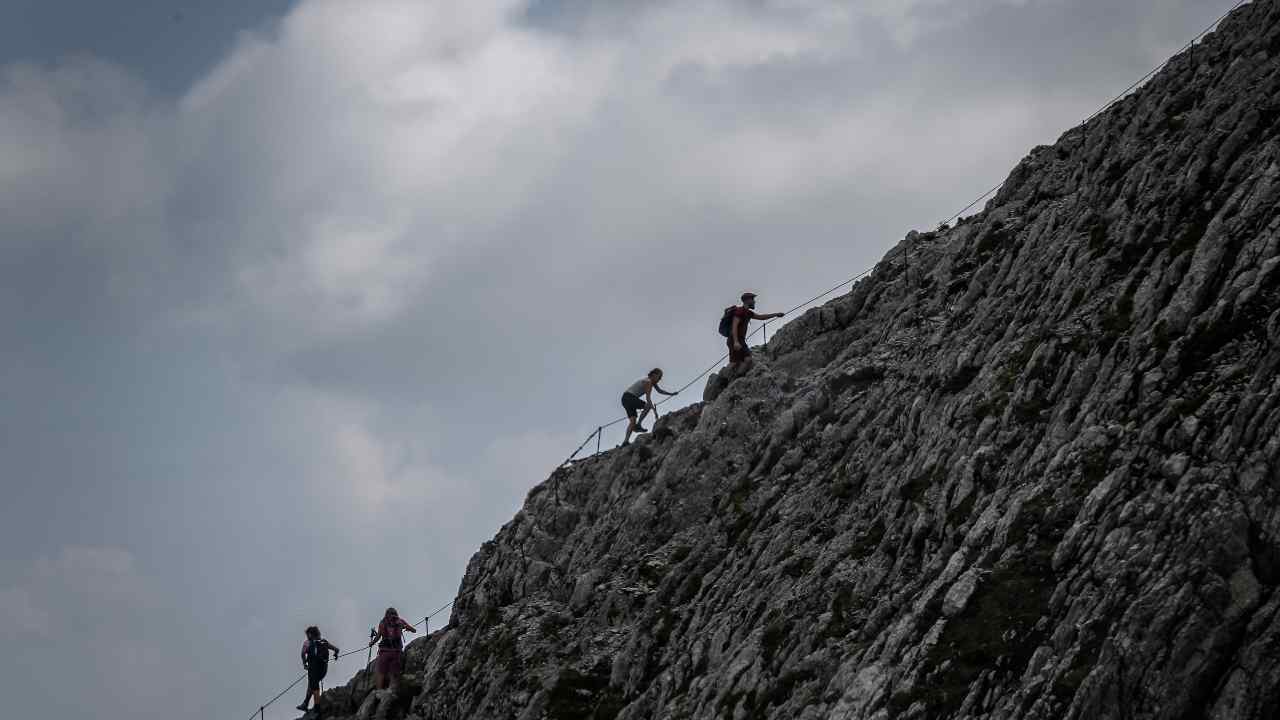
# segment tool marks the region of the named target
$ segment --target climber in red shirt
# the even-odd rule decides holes
[[[756,304],[756,294],[751,292],[744,292],[741,297],[742,305],[726,309],[726,319],[732,318],[727,343],[729,350],[729,361],[731,366],[737,366],[745,363],[744,369],[750,368],[751,352],[747,342],[747,328],[750,320],[766,320],[783,317],[785,313],[758,314],[754,312]]]

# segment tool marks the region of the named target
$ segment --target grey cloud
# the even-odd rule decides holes
[[[16,636],[21,640],[32,639],[21,637],[27,634],[37,639],[51,631],[49,612],[34,599],[26,588],[17,587],[0,590],[0,635],[12,638]]]
[[[0,25],[0,64],[19,61],[41,64],[58,62],[69,56],[104,58],[143,78],[148,87],[168,95],[182,93],[193,79],[232,48],[237,33],[245,28],[267,24],[295,4],[294,0],[223,0],[219,2],[186,2],[177,4],[164,0],[132,0],[128,3],[86,3],[79,0],[6,0],[6,17],[15,20]]]

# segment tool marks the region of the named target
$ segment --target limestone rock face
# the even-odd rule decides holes
[[[525,506],[470,562],[448,626],[412,644],[402,691],[370,698],[364,673],[321,705],[320,716],[455,719],[594,719],[1181,718],[1280,718],[1280,194],[1280,1],[1244,6],[1195,49],[1177,58],[1141,91],[1021,162],[983,212],[937,232],[912,233],[850,292],[791,321],[758,355],[755,368],[713,388],[704,402],[666,416],[639,442],[560,469],[529,493]]]

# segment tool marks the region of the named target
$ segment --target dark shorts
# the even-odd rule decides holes
[[[313,692],[319,690],[320,683],[325,677],[327,673],[327,664],[320,664],[312,663],[307,670],[308,691]]]
[[[633,394],[624,392],[621,397],[621,401],[622,405],[626,411],[627,417],[632,418],[637,417],[638,413],[644,410],[646,406],[645,400]]]
[[[730,339],[726,341],[729,351],[729,362],[732,364],[741,363],[751,356],[751,352],[748,344],[744,341],[741,346],[741,350],[735,350],[733,340]]]
[[[403,651],[386,648],[380,648],[376,657],[374,665],[375,672],[389,676],[397,676],[401,673],[403,664]]]

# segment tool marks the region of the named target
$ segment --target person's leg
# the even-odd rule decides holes
[[[621,401],[628,418],[628,426],[624,436],[623,446],[628,445],[631,436],[635,431],[638,424],[637,417],[637,411],[629,393],[625,393],[622,397]]]
[[[398,656],[392,670],[390,681],[390,685],[393,692],[398,689],[399,680],[404,668],[404,656],[402,651]]]
[[[387,684],[387,688],[394,692],[398,684],[399,677],[402,671],[402,665],[403,657],[402,653],[397,653],[392,657],[388,657],[388,665],[386,674]]]
[[[374,689],[381,690],[385,689],[390,671],[389,660],[390,650],[386,649],[380,648],[375,658],[374,664],[375,676]]]
[[[736,370],[738,365],[741,361],[741,351],[735,349],[732,338],[727,341],[728,351],[728,367],[732,370]]]
[[[744,341],[740,349],[734,349],[732,339],[729,343],[729,367],[731,371],[729,374],[731,377],[743,374],[749,370],[751,366],[751,353],[749,348]]]
[[[399,671],[399,654],[391,651],[387,651],[380,669],[380,681],[379,690],[386,690],[394,685],[395,678]]]
[[[630,412],[633,414],[640,413],[634,423],[636,433],[643,433],[648,431],[642,424],[644,419],[648,412],[648,405],[646,401],[638,397],[633,397]]]
[[[623,444],[624,446],[628,444],[637,424],[636,415],[634,410],[628,401],[627,397],[624,395],[622,399],[622,403],[628,419],[628,424],[625,432]]]
[[[308,680],[303,702],[296,708],[306,713],[308,706],[316,692],[317,684],[313,679],[312,673],[308,669]]]

